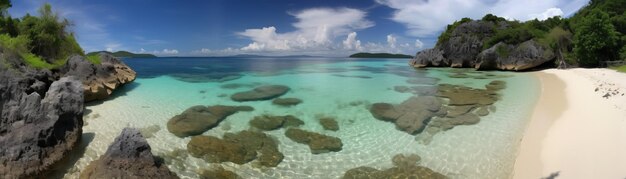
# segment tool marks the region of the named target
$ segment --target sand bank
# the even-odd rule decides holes
[[[516,161],[514,178],[540,178],[558,174],[558,178],[626,178],[626,121],[626,74],[621,73],[606,69],[571,69],[569,70],[547,70],[535,73],[541,81],[542,92],[522,141],[519,154]]]

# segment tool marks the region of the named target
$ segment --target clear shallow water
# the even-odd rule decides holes
[[[250,105],[256,109],[252,112],[241,112],[230,116],[218,126],[202,134],[221,137],[225,132],[234,132],[249,129],[248,121],[255,116],[266,114],[275,115],[293,115],[305,121],[304,129],[341,138],[344,147],[340,152],[312,155],[307,145],[296,143],[284,136],[284,129],[267,132],[279,141],[279,149],[286,157],[276,168],[257,168],[250,163],[242,165],[230,163],[208,163],[203,160],[189,156],[171,163],[167,166],[182,178],[198,178],[197,171],[220,165],[244,178],[341,178],[345,171],[362,165],[381,169],[392,167],[391,158],[397,154],[418,154],[422,159],[419,165],[425,166],[453,178],[507,178],[511,175],[520,139],[539,92],[537,80],[531,74],[499,72],[487,72],[491,74],[510,76],[499,80],[507,81],[507,88],[501,91],[502,99],[495,104],[497,111],[482,118],[479,124],[468,126],[458,126],[450,130],[436,134],[427,145],[413,136],[395,129],[394,124],[374,119],[368,110],[368,104],[379,102],[398,104],[415,94],[394,91],[394,86],[416,86],[405,82],[409,79],[432,77],[441,79],[438,83],[459,84],[481,89],[494,79],[451,78],[447,76],[458,70],[447,69],[416,70],[407,66],[405,60],[368,59],[364,60],[320,58],[292,59],[288,58],[159,58],[155,59],[126,59],[126,63],[139,73],[138,79],[115,93],[115,97],[105,101],[91,104],[87,108],[90,112],[85,118],[87,125],[82,129],[87,133],[85,153],[65,177],[75,178],[80,170],[105,152],[108,146],[124,127],[142,128],[158,125],[161,129],[148,139],[154,154],[165,157],[175,149],[185,149],[190,138],[178,138],[166,130],[166,123],[170,118],[195,105]],[[295,97],[304,100],[302,104],[291,107],[273,106],[270,101],[247,102],[241,103],[230,100],[229,96],[234,93],[249,90],[257,84],[277,84],[289,86],[292,90],[282,97]],[[317,120],[320,116],[335,117],[339,123],[340,130],[336,132],[324,130]],[[248,88],[224,89],[223,84],[248,84]]]

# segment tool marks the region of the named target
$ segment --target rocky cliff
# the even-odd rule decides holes
[[[71,152],[80,140],[82,134],[84,102],[96,99],[101,99],[109,95],[116,88],[135,79],[135,73],[118,59],[105,55],[101,55],[101,64],[93,64],[78,56],[72,57],[63,69],[35,69],[28,67],[19,56],[0,47],[0,178],[41,178]]]
[[[513,70],[517,71],[531,69],[554,60],[556,55],[547,47],[531,39],[518,44],[508,44],[501,42],[491,47],[485,49],[485,43],[496,34],[497,31],[510,28],[509,21],[494,21],[472,20],[474,21],[463,22],[445,32],[446,38],[441,38],[435,47],[418,52],[415,57],[408,63],[414,67],[446,67],[469,68],[475,68],[481,70]]]
[[[66,154],[72,150],[82,136],[83,96],[81,83],[75,77],[64,77],[54,82],[48,88],[45,83],[34,78],[42,74],[33,71],[20,72],[0,66],[0,178],[26,178],[37,177],[61,160]],[[43,95],[35,91],[47,91]]]
[[[107,53],[99,53],[101,64],[94,64],[84,59],[84,57],[78,55],[70,57],[66,65],[60,69],[60,73],[66,76],[76,76],[82,81],[85,95],[85,102],[104,99],[110,96],[114,90],[123,85],[132,82],[136,77],[136,72],[134,71],[119,59]]]

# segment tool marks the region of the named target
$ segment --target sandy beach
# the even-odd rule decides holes
[[[626,74],[607,69],[578,69],[560,70],[552,69],[538,72],[534,72],[541,82],[542,89],[541,94],[521,143],[520,152],[516,160],[514,178],[540,178],[558,175],[558,178],[626,178],[626,120]]]

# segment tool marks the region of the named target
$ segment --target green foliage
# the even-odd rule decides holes
[[[509,28],[504,29],[496,31],[495,35],[485,41],[483,45],[483,49],[487,49],[500,42],[503,42],[507,44],[518,44],[531,39],[538,38],[543,38],[547,31],[542,29],[547,28],[540,24],[541,23],[534,20],[527,23],[519,24],[514,24]]]
[[[74,54],[83,54],[82,50],[74,38],[72,34],[67,32],[66,30],[69,25],[69,21],[65,20],[60,20],[57,14],[53,12],[49,4],[46,4],[39,9],[40,16],[38,17],[27,15],[23,18],[18,27],[19,31],[19,34],[28,36],[31,40],[30,47],[32,48],[31,52],[41,57],[47,61],[52,62],[64,59]]]
[[[450,36],[454,29],[460,25],[464,23],[470,22],[473,20],[469,18],[463,18],[459,21],[457,21],[452,24],[448,25],[446,29],[438,38],[437,46],[444,42],[448,40],[449,40]]]
[[[616,67],[612,67],[610,68],[616,70],[620,72],[626,73],[626,65],[621,65],[623,66]]]
[[[624,60],[625,62],[626,60],[626,46],[623,46],[620,51],[620,59]]]
[[[506,57],[510,55],[510,51],[509,50],[506,46],[507,45],[500,45],[498,46],[497,46],[496,50],[496,54],[500,57]]]
[[[582,19],[579,23],[574,26],[575,29],[574,52],[578,58],[579,65],[590,67],[597,66],[601,60],[602,61],[616,60],[618,57],[618,53],[617,49],[619,40],[620,39],[619,34],[611,23],[608,14],[600,10],[596,9],[591,11],[589,15]]]
[[[11,0],[0,0],[0,17],[4,17],[8,8],[12,7],[12,5],[10,1]]]
[[[24,63],[34,68],[40,69],[44,68],[49,69],[57,68],[61,66],[65,63],[65,60],[60,60],[56,62],[51,64],[47,62],[38,56],[30,52],[29,45],[30,41],[27,37],[22,35],[15,37],[11,37],[7,34],[0,34],[0,46],[4,47],[5,49],[15,53],[21,57],[24,61]]]
[[[488,14],[486,15],[480,20],[485,21],[490,21],[495,23],[502,22],[503,22],[507,20],[501,17],[496,16],[492,14]]]
[[[28,47],[30,41],[27,36],[18,36],[14,38],[7,34],[0,34],[0,45],[9,50],[19,53],[27,53],[31,51]]]
[[[93,55],[88,55],[87,54],[86,59],[89,61],[94,64],[101,64],[101,62],[100,55],[96,54]]]
[[[97,55],[101,53],[106,53],[114,56],[120,58],[154,58],[158,57],[152,54],[137,54],[126,51],[109,52],[107,51],[98,51],[96,52],[91,52],[87,54],[88,56],[91,55]]]

